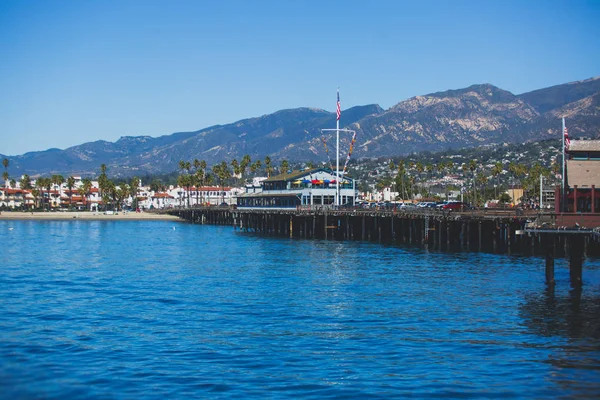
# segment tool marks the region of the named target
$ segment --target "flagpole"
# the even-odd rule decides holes
[[[566,211],[565,196],[565,166],[566,162],[565,157],[565,139],[564,135],[565,129],[565,119],[563,116],[562,121],[562,129],[561,133],[562,147],[562,188],[561,192],[562,194],[561,208],[561,211],[564,212]]]
[[[339,88],[338,86],[337,93],[337,103],[336,108],[337,106],[336,115],[336,205],[338,206],[340,205],[339,178],[339,122],[341,113],[340,112]]]

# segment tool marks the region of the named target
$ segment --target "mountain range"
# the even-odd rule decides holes
[[[341,126],[357,132],[353,158],[395,156],[422,151],[434,151],[502,143],[516,143],[553,138],[560,140],[561,116],[567,118],[570,136],[574,137],[583,136],[595,138],[600,136],[600,76],[516,95],[489,84],[479,84],[460,89],[418,96],[402,101],[386,110],[377,105],[356,106],[342,111]],[[224,125],[218,125],[191,132],[182,132],[156,137],[144,136],[122,137],[115,142],[100,141],[85,143],[62,150],[52,149],[9,157],[11,176],[19,176],[24,173],[34,176],[56,174],[90,176],[97,176],[100,164],[106,164],[111,176],[126,176],[167,173],[177,170],[179,160],[205,160],[209,165],[225,160],[240,159],[247,153],[253,160],[269,156],[275,161],[282,159],[293,161],[326,161],[328,157],[335,158],[335,134],[330,132],[322,136],[321,128],[335,128],[336,113],[310,107],[285,110]],[[341,158],[345,159],[352,138],[348,133],[340,136]]]

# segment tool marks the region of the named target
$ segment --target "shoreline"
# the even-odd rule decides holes
[[[144,220],[149,221],[153,220],[162,221],[182,221],[179,217],[166,214],[162,214],[143,212],[138,213],[136,212],[120,212],[117,214],[107,215],[100,212],[81,211],[77,212],[72,211],[64,212],[24,212],[2,211],[0,214],[0,221],[5,220],[84,220],[107,221],[119,221],[128,220],[135,221]]]

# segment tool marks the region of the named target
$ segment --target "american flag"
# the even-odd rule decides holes
[[[568,150],[569,148],[570,143],[570,139],[568,134],[568,130],[566,126],[565,125],[564,131],[564,135],[565,149]]]
[[[338,88],[337,95],[337,110],[336,112],[337,116],[337,120],[340,120],[341,112],[341,108],[339,94],[339,90]]]

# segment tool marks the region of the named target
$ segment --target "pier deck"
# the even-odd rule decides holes
[[[600,256],[600,228],[593,228],[556,226],[556,221],[562,221],[561,216],[549,213],[540,213],[535,210],[492,210],[446,211],[430,209],[392,210],[360,209],[338,209],[322,207],[290,209],[266,209],[215,207],[200,207],[155,211],[178,216],[192,223],[222,225],[229,225],[246,232],[295,238],[330,240],[363,241],[424,246],[437,251],[478,251],[509,254],[536,255],[546,257],[546,280],[549,285],[554,285],[554,257],[566,257],[570,259],[572,285],[582,285],[581,273],[583,260],[588,255]]]

